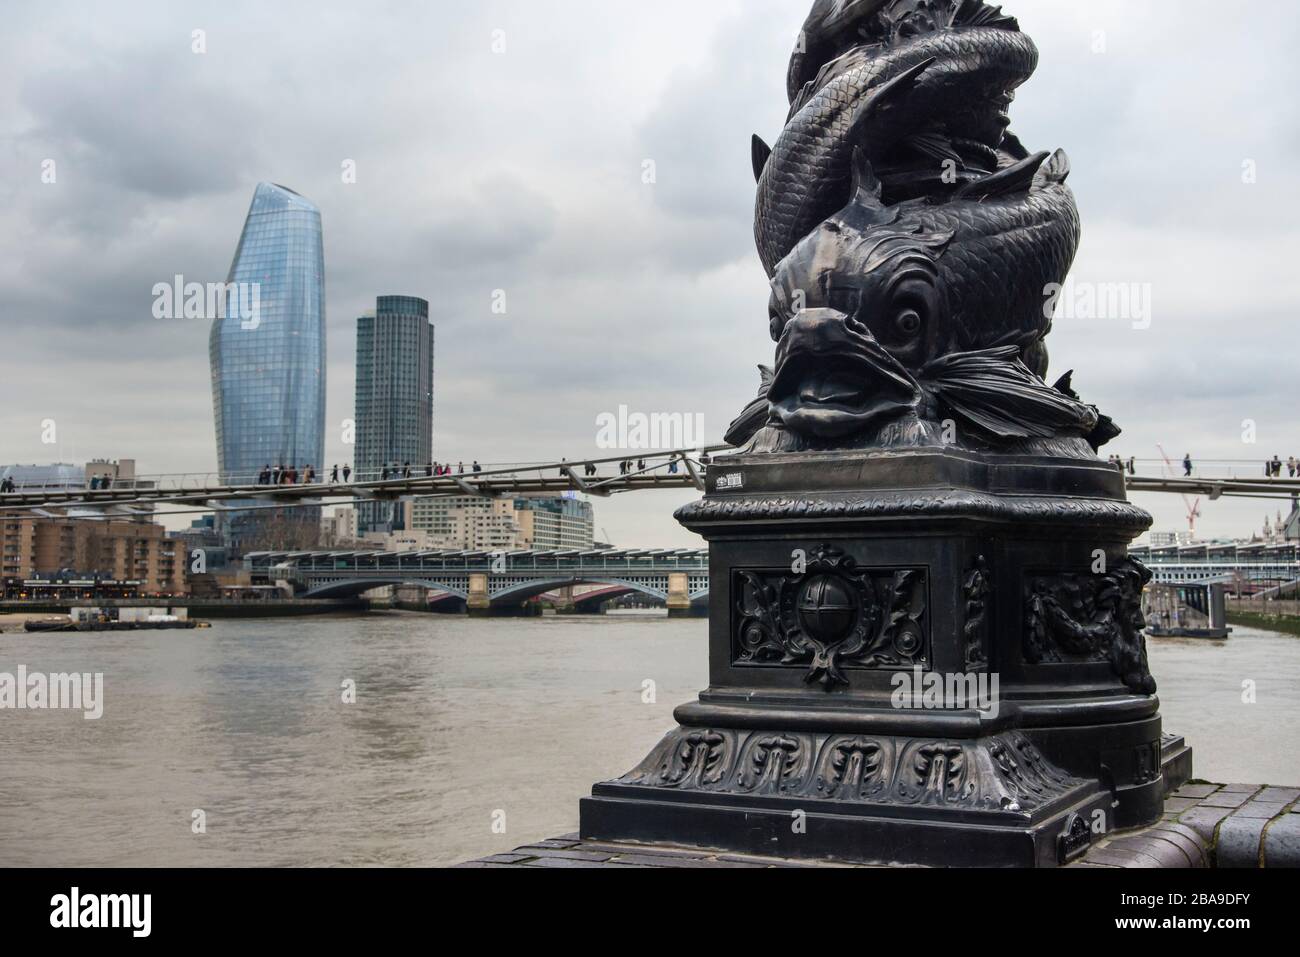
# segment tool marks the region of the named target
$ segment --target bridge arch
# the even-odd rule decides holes
[[[370,590],[387,587],[414,586],[447,593],[461,600],[468,600],[468,588],[466,583],[393,577],[387,580],[378,578],[352,579],[333,581],[313,586],[309,584],[307,589],[299,596],[305,598],[347,598],[356,597]]]
[[[513,583],[506,588],[490,589],[489,595],[492,603],[520,604],[551,591],[576,585],[605,585],[619,589],[624,594],[634,592],[646,595],[661,601],[666,601],[668,597],[666,575],[661,589],[650,582],[627,578],[591,576],[587,577],[570,577],[548,580],[532,579]]]
[[[493,604],[518,605],[549,592],[575,585],[592,585],[607,586],[616,590],[603,600],[630,593],[638,593],[660,601],[668,600],[668,576],[651,574],[644,576],[572,576],[552,578],[502,579],[489,579],[489,599]],[[464,575],[453,579],[418,579],[395,575],[382,577],[353,578],[321,583],[308,582],[300,597],[317,599],[336,598],[352,598],[374,589],[386,587],[412,586],[443,593],[461,601],[469,601],[469,583]],[[707,601],[709,592],[706,580],[698,580],[692,576],[689,598],[696,606]]]

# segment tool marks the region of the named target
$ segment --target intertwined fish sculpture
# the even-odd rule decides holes
[[[755,136],[752,153],[758,184],[754,231],[760,257],[771,280],[770,330],[777,347],[775,366],[764,370],[761,393],[729,429],[728,441],[749,451],[938,447],[1089,458],[1120,430],[1072,391],[1070,374],[1051,386],[1045,382],[1054,291],[1064,282],[1079,244],[1080,226],[1063,151],[1029,153],[1009,129],[1009,104],[1037,65],[1037,49],[1012,18],[979,0],[816,0],[789,67],[790,119],[772,148]]]

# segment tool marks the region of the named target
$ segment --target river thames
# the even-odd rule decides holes
[[[0,637],[0,672],[103,672],[104,710],[101,720],[85,721],[79,711],[0,711],[0,866],[185,866],[447,865],[577,830],[578,799],[595,783],[629,771],[674,723],[670,712],[706,685],[706,621],[634,616],[475,620],[394,612],[346,617],[215,622],[210,631]],[[1300,638],[1239,628],[1230,641],[1150,640],[1151,667],[1159,682],[1165,728],[1183,734],[1194,749],[1198,779],[1300,786]],[[1254,682],[1255,703],[1243,702],[1243,682]],[[197,810],[206,830],[194,834]],[[354,682],[356,702],[343,701]]]

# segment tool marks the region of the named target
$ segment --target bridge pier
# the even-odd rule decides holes
[[[671,573],[668,577],[668,595],[667,599],[668,617],[673,618],[692,617],[694,613],[692,607],[689,591],[689,576],[684,573]]]
[[[572,585],[559,589],[557,593],[557,598],[554,605],[557,614],[566,615],[573,615],[578,613],[578,607],[575,600],[574,589]]]
[[[466,609],[469,617],[488,617],[492,615],[492,603],[489,595],[488,576],[482,573],[470,573],[469,579],[468,597],[466,603]]]

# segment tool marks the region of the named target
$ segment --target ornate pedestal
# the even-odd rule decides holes
[[[783,856],[935,865],[1054,866],[1082,853],[1100,832],[1155,822],[1162,811],[1161,725],[1141,633],[1140,595],[1149,573],[1127,557],[1127,545],[1151,524],[1148,514],[1126,502],[1121,475],[1101,462],[942,450],[739,455],[717,461],[709,474],[707,498],[680,511],[679,520],[711,542],[710,689],[675,713],[680,725],[628,776],[595,787],[581,807],[582,838],[693,845]]]

